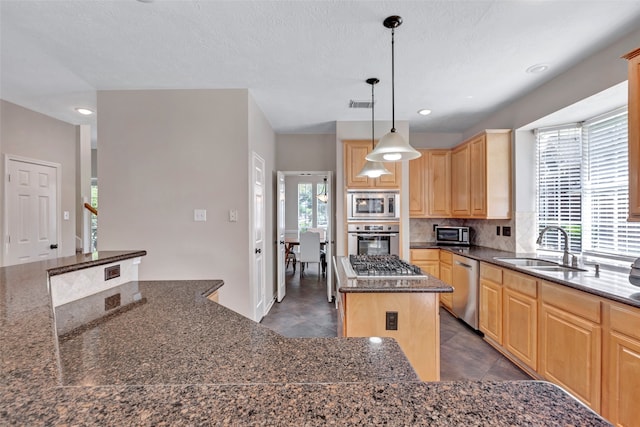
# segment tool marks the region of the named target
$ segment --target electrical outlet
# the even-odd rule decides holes
[[[499,226],[497,226],[496,231],[496,235],[500,236],[501,232],[500,233],[501,227]]]
[[[503,226],[502,228],[502,232],[503,236],[511,236],[511,227],[509,226]]]
[[[106,281],[115,278],[120,277],[120,264],[108,267],[107,266],[104,270],[104,280]]]
[[[435,233],[437,226],[438,228],[438,224],[433,224],[433,230]]]
[[[386,330],[397,330],[398,328],[398,312],[386,312]]]
[[[232,209],[230,210],[229,211],[229,222],[237,222],[238,220],[238,212],[236,209]]]

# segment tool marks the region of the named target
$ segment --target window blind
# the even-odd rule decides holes
[[[627,110],[624,108],[584,123],[583,130],[584,169],[583,175],[584,191],[583,215],[585,227],[589,232],[584,233],[584,250],[588,252],[634,256],[640,255],[640,224],[627,222],[628,212],[628,155]]]
[[[582,247],[582,197],[581,174],[582,152],[581,129],[579,125],[574,124],[560,127],[538,129],[536,133],[537,141],[537,181],[538,185],[537,204],[537,211],[539,232],[546,226],[553,225],[561,227],[568,232],[570,243],[570,250],[574,252],[580,252]],[[548,231],[544,236],[541,246],[549,249],[564,250],[564,244],[561,233],[554,231]]]

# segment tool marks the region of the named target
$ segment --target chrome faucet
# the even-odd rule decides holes
[[[553,230],[554,229],[559,231],[563,234],[564,240],[564,244],[563,265],[569,265],[569,238],[567,232],[563,228],[556,226],[550,225],[552,226],[546,226],[540,233],[536,241],[539,246],[542,242],[543,235],[549,230]],[[577,258],[572,254],[572,265],[577,264]]]

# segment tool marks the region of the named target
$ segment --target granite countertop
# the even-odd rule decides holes
[[[386,293],[401,292],[405,293],[409,292],[420,293],[449,293],[453,292],[453,288],[432,275],[427,274],[421,277],[414,277],[376,278],[357,278],[348,274],[343,265],[349,262],[348,257],[334,257],[333,261],[338,283],[340,284],[338,291],[344,293]]]
[[[120,261],[127,259],[144,256],[146,255],[146,251],[142,250],[136,250],[132,251],[103,251],[86,254],[77,254],[73,256],[57,258],[49,261],[50,267],[47,268],[48,275],[52,276],[88,268]]]
[[[366,338],[333,338],[293,339],[284,337],[205,298],[206,294],[223,283],[216,280],[138,282],[143,301],[59,339],[54,334],[53,316],[46,283],[46,274],[52,263],[42,262],[0,268],[0,425],[333,425],[559,425],[589,426],[608,425],[599,416],[557,387],[545,382],[462,382],[420,383],[395,341],[387,338],[377,345]]]
[[[630,272],[611,268],[601,264],[599,275],[596,276],[593,264],[596,260],[586,257],[581,258],[577,267],[585,271],[578,270],[566,272],[559,272],[536,270],[524,267],[519,267],[494,258],[539,258],[562,264],[562,255],[555,256],[544,253],[517,253],[476,246],[465,247],[447,246],[438,246],[430,242],[411,242],[410,249],[444,249],[456,254],[492,264],[536,277],[550,282],[559,284],[629,305],[640,308],[640,288],[631,284],[628,278]]]

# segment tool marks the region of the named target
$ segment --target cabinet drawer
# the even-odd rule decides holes
[[[509,270],[503,270],[503,285],[506,287],[525,295],[529,296],[533,298],[537,298],[537,292],[536,281],[535,279],[525,275],[513,272]]]
[[[503,280],[502,276],[503,274],[502,269],[486,263],[482,262],[480,265],[480,277],[484,278],[491,281],[495,283],[502,284]]]
[[[443,250],[439,250],[439,260],[444,263],[451,264],[452,264],[452,258],[453,254],[451,252]]]
[[[599,298],[593,297],[583,292],[547,282],[541,282],[541,295],[543,303],[554,306],[593,322],[599,324],[601,323],[601,306]]]
[[[630,337],[640,340],[640,310],[627,306],[614,304],[610,304],[610,325],[611,329],[624,334]]]
[[[411,262],[428,261],[439,261],[439,249],[413,249],[410,251],[411,255]]]

